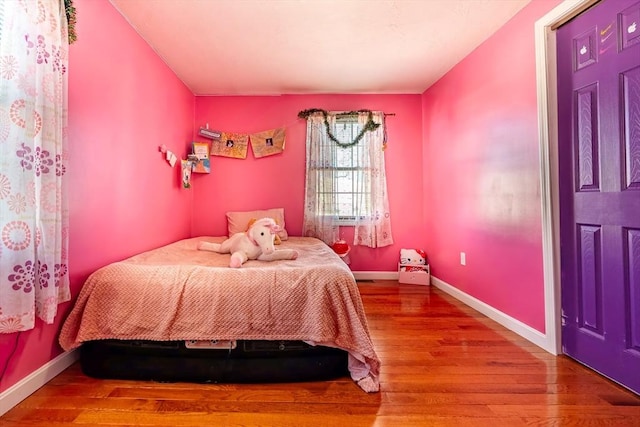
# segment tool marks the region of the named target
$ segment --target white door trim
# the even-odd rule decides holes
[[[558,143],[556,48],[555,28],[572,18],[597,2],[596,0],[566,0],[535,22],[536,81],[537,85],[540,170],[541,180],[543,271],[545,310],[545,334],[546,338],[545,349],[555,355],[561,354],[560,247],[559,220]]]

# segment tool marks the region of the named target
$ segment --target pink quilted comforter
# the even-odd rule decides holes
[[[229,256],[196,250],[199,241],[222,242],[223,237],[197,237],[176,242],[100,268],[87,279],[69,316],[64,323],[59,341],[64,350],[76,348],[85,341],[104,339],[139,340],[303,340],[314,344],[340,348],[349,352],[349,370],[354,381],[366,392],[378,392],[380,363],[372,344],[360,294],[351,272],[338,256],[321,240],[305,237],[291,237],[278,247],[296,249],[300,254],[297,260],[265,262],[249,261],[238,269],[228,268]]]

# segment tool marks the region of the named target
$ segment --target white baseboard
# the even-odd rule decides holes
[[[550,353],[555,354],[555,344],[552,338],[483,302],[471,296],[441,280],[431,275],[431,284],[441,290],[508,329],[542,348]],[[353,273],[356,280],[398,280],[398,271],[355,271]]]
[[[498,310],[491,306],[471,296],[441,280],[432,276],[430,281],[434,286],[498,323],[508,329],[553,354],[554,343],[550,343],[549,337],[545,334]]]
[[[354,271],[353,274],[356,280],[398,280],[398,271]]]
[[[79,355],[77,351],[73,350],[61,354],[24,378],[0,394],[0,417],[30,395],[74,363],[78,359]]]

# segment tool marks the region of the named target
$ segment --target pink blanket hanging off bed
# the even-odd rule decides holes
[[[299,250],[298,260],[266,262],[249,261],[239,269],[228,268],[229,256],[196,250],[199,241],[221,242],[224,237],[197,237],[176,242],[103,267],[92,274],[82,288],[74,307],[62,328],[60,343],[65,350],[76,348],[85,341],[104,339],[171,341],[182,340],[300,340],[319,345],[340,348],[349,352],[349,370],[354,381],[366,392],[378,392],[380,362],[373,347],[360,294],[351,271],[329,247],[318,239],[292,236],[279,247]]]

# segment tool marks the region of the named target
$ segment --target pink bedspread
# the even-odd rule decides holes
[[[291,237],[276,248],[293,248],[301,253],[297,260],[265,262],[249,261],[239,269],[228,268],[229,256],[196,250],[198,241],[222,242],[223,237],[199,237],[179,241],[100,268],[89,277],[61,331],[60,344],[66,350],[76,348],[85,341],[104,339],[139,340],[301,340],[321,345],[341,348],[349,352],[349,368],[352,378],[367,392],[378,391],[380,363],[372,344],[360,294],[351,271],[330,248],[318,239],[303,237]]]

